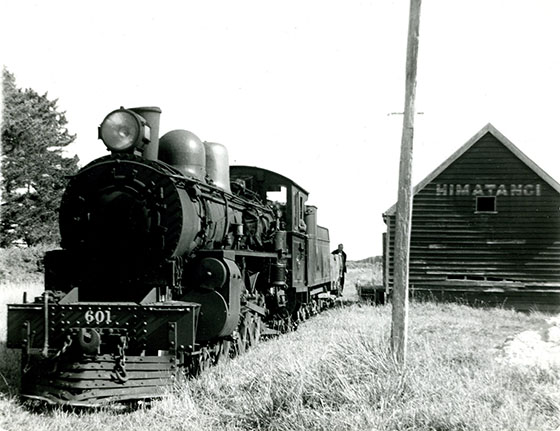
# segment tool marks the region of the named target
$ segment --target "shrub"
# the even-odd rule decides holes
[[[30,282],[39,281],[43,276],[44,270],[43,259],[45,252],[56,247],[49,244],[45,244],[31,247],[21,247],[0,248],[0,282],[4,283],[11,282]]]

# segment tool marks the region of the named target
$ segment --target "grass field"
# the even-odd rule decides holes
[[[47,410],[38,412],[21,405],[13,395],[16,391],[11,375],[17,375],[17,364],[2,365],[2,373],[8,384],[0,383],[0,430],[160,430],[496,430],[556,430],[560,425],[560,367],[519,366],[508,363],[502,347],[508,338],[522,331],[542,328],[548,316],[540,314],[523,314],[501,309],[475,309],[458,304],[411,304],[408,361],[403,371],[393,362],[388,351],[390,306],[375,307],[357,304],[331,310],[304,323],[297,331],[262,344],[241,357],[209,370],[196,380],[178,382],[176,388],[149,408],[118,412],[113,409],[90,411]],[[351,268],[344,296],[349,300],[355,296],[351,284],[358,277],[367,277],[367,268]],[[4,286],[0,286],[2,305],[6,302]],[[19,301],[18,287],[8,289]],[[2,319],[5,327],[5,310]]]

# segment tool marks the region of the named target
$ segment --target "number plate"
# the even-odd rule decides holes
[[[84,318],[86,323],[89,324],[93,323],[100,324],[104,324],[102,323],[108,324],[112,322],[111,317],[111,310],[89,310],[84,313]]]

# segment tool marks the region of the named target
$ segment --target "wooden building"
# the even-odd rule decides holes
[[[560,185],[534,163],[489,123],[414,188],[410,257],[409,287],[413,297],[429,295],[441,299],[463,299],[469,302],[499,303],[519,309],[537,309],[549,311],[560,311]],[[382,215],[388,228],[384,236],[384,282],[386,291],[391,291],[393,284],[395,218],[396,204]]]

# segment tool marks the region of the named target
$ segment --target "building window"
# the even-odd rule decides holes
[[[496,196],[476,196],[476,213],[496,213]]]

